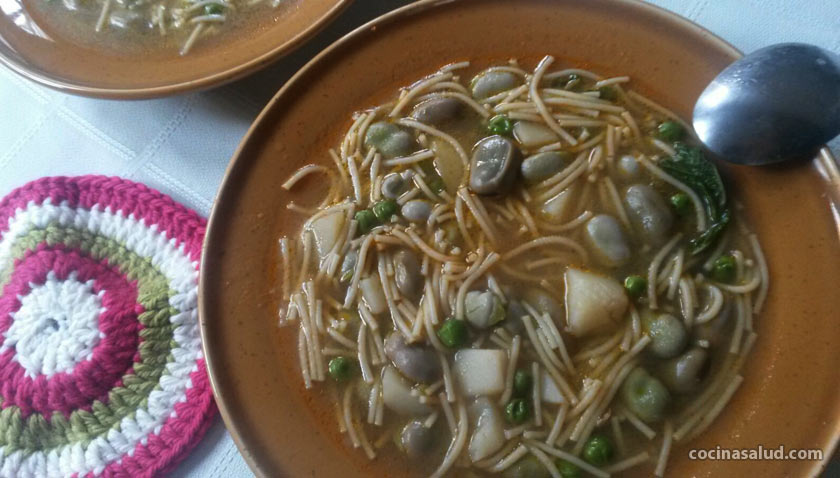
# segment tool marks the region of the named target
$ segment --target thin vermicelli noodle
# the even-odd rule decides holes
[[[565,476],[571,468],[602,478],[639,466],[648,466],[651,474],[665,475],[671,447],[704,431],[723,411],[743,380],[740,369],[756,339],[756,318],[768,294],[769,273],[758,240],[727,201],[715,168],[692,143],[691,133],[673,113],[632,91],[629,76],[608,77],[572,67],[550,72],[555,60],[547,56],[529,72],[514,60],[463,76],[472,67],[468,61],[451,64],[401,90],[392,102],[355,114],[341,142],[321,164],[304,165],[281,184],[292,195],[319,180],[322,204],[310,212],[300,234],[279,240],[280,325],[297,324],[298,358],[305,387],[335,389],[340,430],[371,459],[410,460],[421,476],[460,476],[468,469],[474,477]]]

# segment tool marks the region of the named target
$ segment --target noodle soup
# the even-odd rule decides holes
[[[513,61],[470,74],[469,62],[451,64],[403,89],[389,103],[355,114],[343,141],[331,152],[332,167],[312,164],[299,169],[282,186],[292,192],[314,176],[330,185],[319,205],[287,204],[307,218],[298,236],[279,238],[283,300],[279,324],[297,336],[299,364],[306,389],[327,389],[335,404],[337,424],[351,445],[372,460],[391,457],[429,476],[510,477],[606,476],[644,465],[664,477],[671,444],[691,439],[711,424],[741,384],[740,368],[757,336],[752,324],[767,296],[768,273],[757,239],[749,230],[714,166],[694,143],[689,127],[667,110],[629,89],[630,77],[603,78],[586,70],[556,68],[550,55],[529,70]]]
[[[280,14],[298,0],[159,0],[155,1],[137,0],[36,0],[30,7],[38,11],[50,28],[85,44],[96,44],[119,53],[140,54],[152,49],[168,50],[185,56],[198,45],[205,44],[211,48],[217,46],[216,41],[209,41],[225,33],[255,28],[254,20],[274,17]]]

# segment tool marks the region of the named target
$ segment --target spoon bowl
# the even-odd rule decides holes
[[[819,147],[840,133],[840,57],[816,46],[792,43],[774,45],[758,50],[729,65],[704,90],[695,105],[693,113],[693,125],[699,138],[713,154],[729,162],[748,165],[769,164],[814,154]]]

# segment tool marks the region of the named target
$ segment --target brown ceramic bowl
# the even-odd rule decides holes
[[[0,18],[0,62],[22,75],[37,82],[69,93],[106,98],[135,99],[163,96],[206,88],[234,80],[265,66],[272,61],[294,49],[323,28],[353,0],[285,0],[284,4],[257,18],[244,18],[237,27],[203,39],[185,56],[181,56],[177,45],[156,46],[128,51],[109,36],[93,39],[76,36],[52,16],[44,13],[49,0],[10,0],[4,4]]]
[[[275,328],[278,297],[276,246],[278,236],[295,233],[301,221],[282,206],[292,197],[278,186],[285,177],[307,161],[329,162],[327,152],[349,126],[351,112],[382,102],[403,86],[449,62],[468,59],[483,63],[516,57],[532,65],[544,54],[554,54],[560,61],[587,66],[606,75],[629,74],[636,89],[687,117],[695,100],[711,77],[741,55],[733,47],[689,21],[640,2],[603,0],[431,0],[404,7],[357,29],[314,59],[283,87],[258,118],[232,160],[211,217],[202,265],[200,309],[203,340],[213,386],[225,422],[248,463],[258,476],[378,477],[404,475],[405,465],[368,462],[362,453],[349,447],[338,433],[332,408],[318,390],[304,393],[290,330]],[[840,433],[840,292],[840,246],[835,205],[840,197],[840,179],[835,161],[824,151],[821,159],[787,168],[724,167],[724,174],[731,179],[766,252],[772,277],[769,303],[755,325],[760,336],[743,372],[747,379],[714,425],[696,440],[673,449],[668,468],[668,476],[814,476],[824,467]],[[818,448],[826,453],[823,461],[692,461],[687,457],[689,448],[744,448],[763,447]],[[632,476],[651,476],[651,469],[640,468]]]

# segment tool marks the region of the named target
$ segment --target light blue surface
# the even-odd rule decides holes
[[[0,185],[0,196],[30,180],[47,175],[104,174],[121,176],[146,183],[207,215],[228,161],[245,131],[262,106],[290,75],[318,51],[355,26],[389,9],[408,2],[392,0],[358,0],[339,19],[302,49],[267,70],[228,86],[207,92],[159,100],[124,102],[98,100],[69,96],[34,85],[0,67]],[[769,44],[786,41],[809,42],[840,53],[840,0],[657,0],[653,2],[697,22],[741,49],[748,52]],[[202,442],[171,476],[175,478],[253,477],[218,419]],[[840,139],[831,143],[836,155],[840,151]],[[830,476],[840,476],[840,470],[834,470]]]

